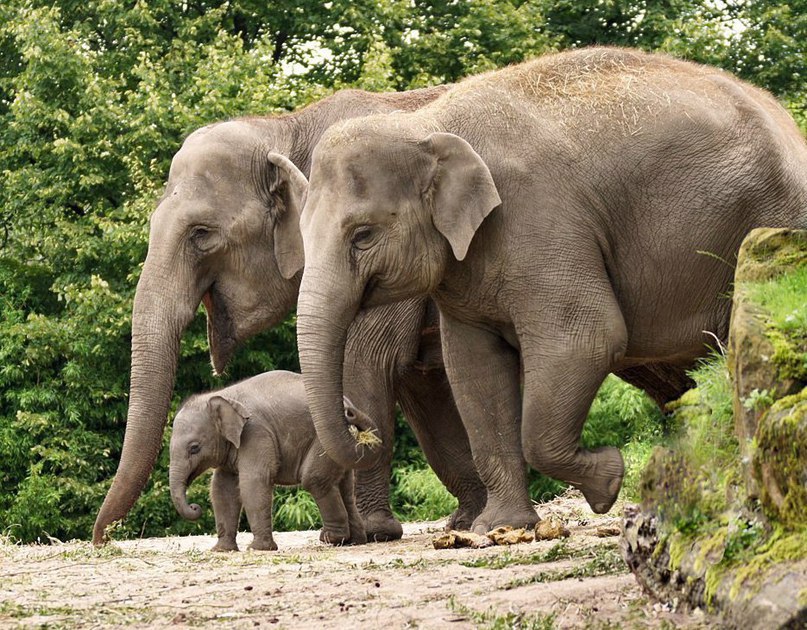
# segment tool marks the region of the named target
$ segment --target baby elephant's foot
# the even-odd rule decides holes
[[[337,546],[340,545],[348,544],[350,540],[350,532],[346,529],[335,529],[323,527],[320,533],[320,541],[324,543]]]
[[[366,539],[375,542],[384,542],[401,539],[403,533],[403,529],[401,524],[390,512],[379,510],[362,516],[363,517]]]
[[[234,538],[232,539],[224,539],[220,538],[211,550],[211,551],[216,552],[235,552],[239,551],[238,547]]]
[[[249,547],[250,550],[257,551],[276,551],[278,548],[273,538],[261,538],[255,537]]]
[[[573,484],[580,489],[589,505],[594,513],[603,514],[610,510],[617,498],[621,488],[624,471],[624,462],[619,450],[613,447],[602,447],[591,451],[590,456],[596,458],[596,475]]]
[[[521,509],[507,509],[500,507],[494,507],[488,506],[482,512],[473,522],[471,529],[474,533],[483,535],[492,530],[502,526],[509,526],[515,528],[522,528],[529,529],[534,528],[535,524],[540,520],[534,509],[525,507]]]

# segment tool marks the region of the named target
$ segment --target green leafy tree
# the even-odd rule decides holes
[[[78,3],[66,3],[67,9],[21,2],[5,6],[0,41],[10,55],[3,58],[0,118],[0,166],[5,184],[0,191],[0,222],[3,242],[0,270],[0,457],[3,461],[0,524],[14,536],[28,540],[47,534],[62,537],[86,536],[118,460],[125,419],[128,384],[131,300],[147,245],[147,220],[164,182],[171,156],[185,135],[202,124],[240,114],[277,112],[305,102],[311,93],[306,84],[287,81],[265,58],[274,49],[272,41],[256,41],[248,51],[241,37],[222,28],[227,12],[217,8],[175,16],[167,34],[160,6],[101,3],[111,16],[93,22],[99,30],[87,30]],[[254,340],[231,368],[230,380],[277,366],[297,367],[292,323]],[[178,397],[227,381],[213,381],[201,315],[183,341],[181,366],[177,378]],[[133,532],[160,533],[176,519],[168,498],[164,460],[129,526]]]

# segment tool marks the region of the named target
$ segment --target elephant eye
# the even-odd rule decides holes
[[[357,228],[352,237],[351,242],[352,247],[361,250],[368,249],[372,244],[374,233],[373,227],[368,226],[362,226]]]
[[[205,251],[213,248],[216,243],[215,234],[214,230],[204,226],[195,226],[190,233],[190,241],[200,250]]]
[[[201,448],[199,444],[198,443],[194,443],[190,445],[189,449],[189,453],[190,455],[194,455],[198,454],[201,450]]]

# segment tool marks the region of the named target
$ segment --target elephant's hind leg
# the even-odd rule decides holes
[[[302,472],[300,485],[312,495],[319,509],[323,525],[320,534],[320,540],[325,543],[335,545],[340,545],[348,543],[351,537],[348,511],[341,495],[339,485],[334,483],[333,471],[328,467],[319,466],[315,465]]]
[[[458,508],[449,516],[446,529],[468,530],[486,505],[487,491],[475,467],[468,436],[455,404],[453,395],[441,361],[439,366],[410,367],[401,377],[398,388],[398,400],[404,414],[433,470],[452,495],[458,499]]]
[[[615,364],[622,359],[627,345],[627,334],[621,313],[608,283],[604,279],[599,286],[593,281],[580,283],[587,288],[584,296],[568,295],[560,306],[567,318],[548,321],[535,332],[520,334],[524,377],[522,440],[526,461],[541,472],[568,483],[581,490],[594,513],[608,512],[618,496],[624,472],[623,459],[618,449],[610,447],[588,450],[580,445],[581,434],[591,404],[603,380]],[[580,333],[580,321],[583,317],[586,323],[584,335]]]

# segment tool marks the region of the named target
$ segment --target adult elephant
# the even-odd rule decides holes
[[[807,146],[794,122],[770,95],[716,69],[627,49],[595,48],[552,55],[466,80],[418,112],[351,120],[328,129],[315,151],[307,199],[301,221],[306,261],[298,306],[298,348],[316,428],[325,445],[337,443],[343,432],[341,373],[346,328],[358,309],[431,294],[440,309],[443,354],[455,399],[469,434],[474,459],[488,490],[488,504],[472,526],[477,533],[501,525],[528,526],[537,519],[526,490],[525,463],[580,489],[594,512],[607,512],[617,497],[625,467],[617,448],[586,450],[579,444],[582,427],[596,390],[609,372],[625,374],[638,383],[672,375],[671,393],[685,382],[684,371],[703,355],[712,336],[726,338],[730,312],[731,264],[743,236],[754,227],[807,224]],[[329,455],[348,465],[354,458],[345,441]]]
[[[221,373],[239,342],[282,321],[295,306],[303,262],[299,226],[300,196],[304,194],[312,150],[322,133],[333,123],[353,116],[416,109],[438,96],[446,88],[439,87],[403,93],[376,94],[346,89],[292,115],[239,119],[202,128],[189,136],[173,159],[165,192],[151,218],[148,255],[135,294],[132,325],[131,391],[126,430],[119,468],[94,525],[93,542],[101,545],[107,525],[126,516],[145,485],[158,455],[174,383],[181,336],[202,302],[207,312],[210,352],[214,369]],[[384,446],[382,454],[370,468],[357,472],[357,502],[371,540],[399,539],[402,527],[389,510],[389,485],[395,403],[397,399],[435,472],[460,503],[449,524],[467,528],[485,504],[485,490],[473,466],[468,440],[453,402],[441,358],[437,311],[427,300],[417,299],[363,315],[349,330],[345,366],[345,388],[354,403],[378,423]],[[373,463],[368,457],[359,466]]]

